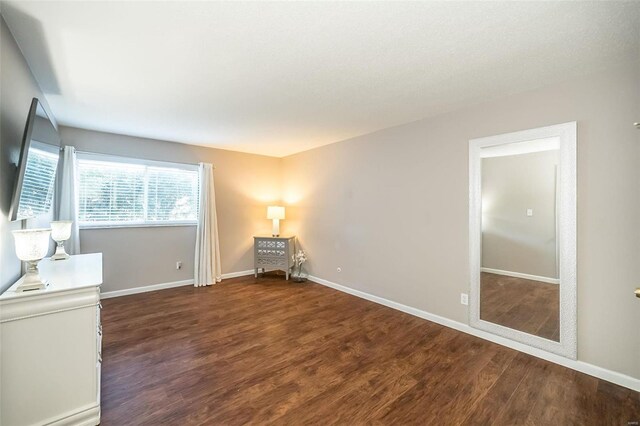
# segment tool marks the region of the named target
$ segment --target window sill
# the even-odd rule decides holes
[[[197,222],[188,222],[184,223],[174,222],[172,223],[164,223],[152,224],[146,223],[142,224],[138,223],[134,224],[106,224],[84,225],[80,224],[79,227],[80,230],[113,229],[124,228],[154,228],[177,227],[193,227],[197,226]]]

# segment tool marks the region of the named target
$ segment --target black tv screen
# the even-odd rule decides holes
[[[60,139],[57,131],[51,120],[37,98],[33,98],[28,114],[23,137],[20,158],[17,168],[17,176],[10,211],[10,220],[21,220],[35,217],[49,212],[52,208],[55,183],[60,151]]]

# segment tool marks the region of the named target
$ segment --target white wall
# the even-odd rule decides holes
[[[468,140],[477,138],[572,121],[578,121],[578,359],[592,364],[640,378],[640,306],[632,291],[640,282],[640,132],[631,124],[640,119],[640,65],[634,63],[584,78],[463,109],[459,111],[388,129],[284,158],[283,195],[289,205],[284,232],[297,234],[309,255],[308,269],[313,275],[464,323],[468,320],[467,307],[460,304],[460,292],[469,292],[468,201]]]
[[[557,150],[486,158],[482,158],[482,267],[550,278],[558,278],[556,255],[556,172],[559,155]],[[533,216],[526,215],[528,208],[532,210]]]

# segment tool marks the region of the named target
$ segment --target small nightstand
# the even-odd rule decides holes
[[[254,236],[254,274],[256,278],[260,268],[264,272],[267,270],[284,270],[288,281],[290,272],[294,265],[293,256],[295,252],[295,236],[280,237],[262,236]]]

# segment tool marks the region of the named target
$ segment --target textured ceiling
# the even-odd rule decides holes
[[[71,126],[277,156],[282,156],[475,103],[567,79],[640,56],[640,3],[530,2],[497,3],[493,2],[325,2],[244,3],[238,2],[51,2],[2,2],[2,12],[41,85],[59,123]]]

